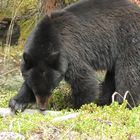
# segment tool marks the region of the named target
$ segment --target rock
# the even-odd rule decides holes
[[[0,140],[17,140],[17,139],[21,140],[25,140],[25,137],[22,135],[18,133],[10,132],[0,132]]]
[[[48,110],[41,112],[39,110],[35,109],[25,109],[25,111],[21,113],[25,114],[24,113],[30,114],[39,113],[40,113],[44,115],[48,114],[48,113],[52,115],[57,115],[61,112],[59,111],[48,111]],[[12,113],[10,109],[11,108],[0,108],[0,116],[5,117],[10,115],[14,115],[13,111]]]

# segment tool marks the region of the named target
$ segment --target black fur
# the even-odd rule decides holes
[[[126,91],[129,90],[133,97],[136,105],[140,103],[140,51],[140,9],[135,5],[125,0],[83,0],[58,12],[52,13],[51,17],[45,16],[38,24],[29,37],[25,46],[21,71],[22,71],[25,82],[28,87],[36,97],[36,100],[40,107],[44,109],[46,104],[45,103],[51,94],[51,92],[59,83],[63,79],[71,84],[74,100],[75,107],[78,108],[85,103],[96,102],[98,98],[101,105],[110,104],[112,95],[115,90],[123,96]],[[16,107],[26,102],[30,102],[25,90],[24,101],[21,101],[20,95],[23,92],[19,92],[17,96],[10,100],[10,108],[17,110],[14,103],[12,104],[13,99],[16,103]],[[97,83],[95,72],[97,70],[107,70],[105,80],[102,84],[102,93],[100,94],[98,82]],[[127,98],[129,102],[133,107],[134,105],[129,95]],[[120,104],[123,100],[117,95],[116,99]]]

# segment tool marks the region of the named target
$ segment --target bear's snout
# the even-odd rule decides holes
[[[41,111],[45,111],[47,109],[48,103],[48,99],[50,99],[46,96],[47,97],[43,97],[36,95],[35,94],[36,102],[40,110]]]

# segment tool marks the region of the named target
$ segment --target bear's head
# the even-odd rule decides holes
[[[21,66],[21,71],[25,81],[30,88],[33,92],[35,96],[37,104],[39,105],[40,110],[45,110],[48,102],[48,100],[53,90],[59,83],[64,77],[65,73],[67,69],[67,63],[65,58],[61,50],[58,46],[59,44],[55,36],[56,33],[52,34],[53,30],[51,30],[52,27],[46,22],[49,21],[45,18],[36,26],[34,30],[29,37],[26,43],[22,61]]]

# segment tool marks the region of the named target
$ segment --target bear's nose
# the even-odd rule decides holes
[[[45,111],[47,109],[45,108],[40,108],[40,111]]]

